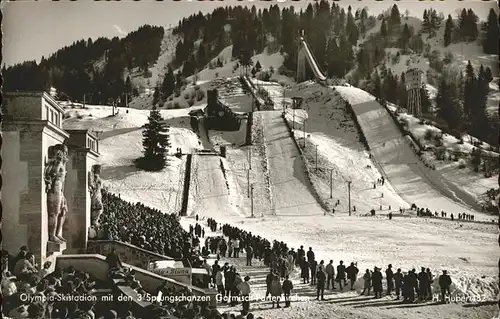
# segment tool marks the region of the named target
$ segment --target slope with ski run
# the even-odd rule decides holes
[[[174,156],[168,156],[168,166],[160,172],[145,172],[135,167],[134,160],[142,156],[142,137],[143,125],[147,123],[148,110],[143,110],[120,108],[115,108],[116,115],[112,117],[112,106],[106,106],[73,104],[61,102],[62,106],[67,110],[63,124],[64,129],[87,129],[98,132],[100,158],[99,162],[102,166],[101,176],[106,187],[111,191],[120,195],[123,199],[133,202],[140,201],[168,213],[178,213],[181,207],[183,178],[185,167],[185,157],[180,159]],[[198,137],[191,129],[188,113],[191,109],[160,111],[167,123],[171,126],[170,131],[171,151],[180,147],[185,154],[202,147],[198,144]]]
[[[467,198],[467,194],[447,182],[436,172],[426,168],[404,138],[386,109],[379,104],[373,96],[358,88],[338,86],[333,89],[351,104],[366,138],[376,162],[383,173],[403,198],[409,203],[414,203],[418,206],[428,208],[432,211],[445,212],[457,214],[465,212],[474,214],[477,220],[491,220],[491,215],[481,213],[464,204],[473,202],[474,198]]]
[[[303,217],[268,216],[249,219],[249,201],[243,199],[245,192],[232,179],[235,175],[228,174],[227,183],[221,170],[219,157],[211,157],[204,170],[197,170],[199,192],[198,201],[191,201],[195,207],[191,211],[203,209],[200,215],[216,218],[219,222],[227,222],[272,240],[283,240],[293,247],[312,246],[319,258],[350,261],[355,260],[359,262],[360,269],[371,268],[375,265],[381,266],[391,263],[405,269],[422,265],[430,266],[434,273],[446,266],[452,274],[455,286],[461,290],[468,290],[468,295],[483,293],[488,298],[497,294],[493,287],[496,271],[494,263],[490,264],[485,257],[494,255],[496,246],[492,245],[496,235],[494,227],[472,224],[450,231],[450,223],[415,218],[399,220],[390,225],[391,232],[385,219],[341,216],[336,217],[319,215]],[[88,105],[86,109],[69,109],[73,116],[64,123],[66,128],[86,128],[105,131],[99,135],[100,143],[101,161],[104,166],[102,177],[106,186],[126,199],[134,202],[139,201],[167,212],[173,212],[175,205],[175,193],[182,189],[178,176],[184,164],[172,157],[169,168],[160,173],[149,173],[136,170],[131,162],[142,154],[140,127],[146,122],[148,111],[129,110],[121,109],[119,115],[110,118],[111,107]],[[377,308],[373,313],[373,306],[367,313],[363,308],[357,309],[352,308],[366,306],[367,302],[355,297],[353,293],[338,294],[339,299],[327,304],[303,303],[291,309],[279,311],[268,310],[256,311],[266,317],[287,318],[323,317],[333,310],[339,313],[353,314],[356,318],[392,318],[396,316],[408,318],[416,315],[413,309]],[[172,125],[172,148],[181,147],[186,150],[198,148],[198,138],[188,129],[189,121],[186,116],[190,109],[160,111]],[[440,306],[419,310],[434,316]],[[442,311],[460,312],[458,306],[443,306]],[[290,199],[295,196],[294,190],[290,189]],[[486,276],[477,281],[478,276]],[[75,117],[77,112],[81,118]]]
[[[430,267],[437,274],[445,267],[453,274],[454,286],[468,295],[478,295],[483,293],[490,298],[496,294],[494,286],[496,271],[496,264],[487,260],[495,250],[495,226],[469,223],[462,226],[445,221],[416,218],[395,218],[389,225],[385,217],[348,216],[344,213],[334,217],[325,216],[303,180],[303,173],[294,167],[296,151],[282,120],[276,111],[260,112],[264,117],[267,140],[266,145],[269,158],[272,192],[275,199],[276,216],[263,215],[263,217],[249,218],[249,201],[241,200],[237,203],[231,203],[229,195],[221,204],[222,190],[227,188],[221,172],[216,173],[219,177],[211,179],[201,175],[199,187],[205,189],[206,195],[200,211],[192,210],[202,216],[214,218],[220,222],[232,224],[266,238],[282,240],[294,247],[302,245],[313,248],[320,259],[359,261],[360,269],[371,268],[375,265],[381,266],[391,263],[398,267],[407,269],[424,265]],[[228,192],[245,198],[245,192],[232,189],[230,182]],[[217,163],[213,162],[211,167],[204,167],[208,172],[215,171]],[[363,174],[362,168],[358,167],[352,174]],[[216,204],[208,203],[212,195]],[[281,181],[285,182],[283,188],[276,184]],[[286,182],[290,183],[294,187],[287,187]],[[477,280],[477,275],[485,277]],[[212,180],[216,180],[218,184],[213,184]],[[298,207],[280,207],[282,205]],[[213,209],[204,209],[210,205]],[[211,181],[204,184],[202,180]]]

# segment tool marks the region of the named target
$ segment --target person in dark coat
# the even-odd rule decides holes
[[[300,263],[301,273],[301,277],[303,280],[303,284],[308,283],[309,283],[309,266],[305,258],[306,257],[302,257],[301,264]]]
[[[439,277],[439,285],[441,289],[441,301],[442,303],[446,303],[446,294],[451,295],[450,288],[452,282],[450,277],[447,273],[447,270],[443,270],[443,274]]]
[[[400,268],[398,268],[396,273],[394,275],[395,290],[396,294],[396,299],[399,300],[400,298],[401,289],[403,285],[403,275]]]
[[[110,252],[111,253],[108,253],[106,257],[106,261],[108,265],[108,269],[116,268],[120,269],[122,268],[122,264],[121,260],[119,256],[116,252],[115,248],[112,248]]]
[[[343,265],[343,261],[340,261],[339,265],[337,267],[337,276],[336,280],[339,284],[340,286],[340,290],[343,290],[342,281],[344,281],[344,285],[346,285],[346,275],[345,271],[346,271],[345,265]]]
[[[374,272],[372,274],[372,284],[375,296],[374,298],[381,298],[382,291],[383,289],[382,284],[383,278],[382,273],[381,273],[379,268],[375,267],[374,270]]]
[[[393,281],[394,275],[392,269],[392,264],[389,264],[387,269],[386,270],[387,291],[387,295],[390,295],[393,289]]]
[[[428,282],[427,293],[428,299],[432,299],[432,284],[434,280],[433,274],[431,272],[429,268],[428,269],[427,267],[426,272],[428,276]]]
[[[354,262],[351,262],[350,266],[347,267],[346,270],[347,277],[350,282],[350,289],[353,290],[354,290],[354,285],[356,281],[357,277],[358,272],[359,274],[359,270],[356,266]]]
[[[319,300],[321,294],[321,300],[325,300],[324,297],[325,284],[326,280],[326,276],[324,271],[321,270],[317,272],[317,296],[316,300]]]
[[[309,265],[311,277],[311,284],[314,285],[316,284],[316,279],[317,261],[313,259],[309,261]]]
[[[417,284],[416,281],[415,276],[413,276],[411,269],[403,278],[403,298],[404,296],[403,302],[408,302],[412,303],[414,300],[415,288]]]
[[[429,282],[429,278],[427,273],[426,272],[424,266],[423,268],[422,266],[421,271],[418,275],[419,287],[419,299],[422,301],[426,300],[428,296],[427,295]]]
[[[417,274],[415,269],[413,268],[410,273],[410,274],[412,277],[412,282],[415,293],[418,298],[419,293],[418,286],[418,274]]]
[[[213,265],[212,266],[212,280],[215,285],[215,280],[217,272],[221,269],[220,265],[219,265],[217,260],[215,260]]]
[[[312,252],[312,247],[309,247],[309,251],[307,253],[307,260],[309,263],[313,260],[315,260],[315,255],[313,251]]]
[[[282,290],[284,295],[285,301],[285,307],[290,307],[291,299],[290,301],[290,296],[291,292],[293,289],[293,283],[289,280],[289,276],[287,275],[286,274],[285,279],[282,285]]]
[[[253,249],[251,245],[249,243],[246,248],[246,266],[250,266],[252,265]]]
[[[296,265],[299,266],[300,266],[300,265],[302,261],[305,256],[305,252],[302,245],[301,247],[300,245],[300,247],[297,251]]]
[[[266,298],[270,295],[272,282],[273,280],[274,274],[272,268],[266,277],[266,293],[265,298]]]

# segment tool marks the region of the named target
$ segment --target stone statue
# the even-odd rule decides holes
[[[49,241],[58,243],[67,242],[62,236],[62,232],[67,212],[67,203],[64,194],[64,187],[66,175],[66,166],[68,159],[68,150],[66,146],[62,144],[58,144],[48,148],[48,159],[44,174],[44,179],[46,187],[47,199],[48,225],[48,231]]]
[[[98,225],[99,218],[103,211],[102,196],[101,189],[102,191],[102,181],[100,177],[101,165],[93,165],[91,171],[88,175],[88,183],[89,191],[91,195],[91,221],[92,225]]]

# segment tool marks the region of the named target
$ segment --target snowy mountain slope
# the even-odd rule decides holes
[[[403,122],[405,126],[428,150],[423,151],[426,161],[435,165],[436,171],[443,175],[446,179],[452,182],[477,200],[489,190],[496,188],[498,184],[496,175],[486,178],[483,172],[474,172],[470,164],[472,150],[479,145],[472,145],[478,139],[465,135],[461,143],[456,137],[444,133],[436,127],[428,124],[424,124],[419,120],[412,116],[405,113],[400,113],[396,115],[399,120]],[[497,161],[499,154],[493,151],[491,146],[483,142],[478,146],[482,149],[483,157],[490,158],[490,161]],[[435,152],[438,148],[445,150],[445,155],[443,159],[437,159]],[[397,107],[389,104],[389,108],[392,112],[396,112]],[[440,135],[439,144],[437,144],[436,139]],[[453,160],[449,160],[450,155]],[[453,159],[456,156],[457,160]]]
[[[224,216],[244,216],[247,212],[242,210],[241,205],[238,205],[241,197],[235,190],[237,189],[233,179],[228,179],[228,172],[222,169],[221,165],[228,165],[220,163],[225,161],[219,156],[215,155],[200,155],[193,157],[193,161],[191,174],[190,201],[190,208],[188,215],[210,216],[215,211]]]
[[[169,156],[168,167],[160,172],[144,172],[135,167],[134,160],[142,156],[142,127],[147,121],[149,111],[144,111],[122,108],[118,108],[118,114],[111,117],[112,107],[87,105],[85,109],[67,107],[66,117],[71,115],[63,123],[64,129],[87,129],[98,132],[100,157],[99,161],[103,166],[101,176],[106,187],[130,201],[134,202],[147,198],[148,205],[171,213],[178,212],[181,204],[182,178],[185,167],[185,158],[180,159],[174,156]],[[161,111],[170,126],[171,150],[175,150],[178,146],[185,152],[190,152],[194,149],[199,148],[197,135],[191,130],[187,114],[191,109]]]
[[[368,158],[368,154],[359,140],[357,130],[347,110],[343,100],[332,94],[331,88],[326,88],[318,84],[309,82],[293,86],[287,94],[291,96],[301,95],[304,99],[302,109],[292,110],[287,108],[286,119],[291,124],[295,117],[295,136],[299,144],[303,146],[303,122],[306,117],[306,147],[303,151],[307,160],[313,183],[315,188],[328,207],[333,208],[336,200],[340,200],[340,205],[335,207],[336,213],[347,213],[348,190],[347,182],[351,180],[351,195],[352,205],[357,207],[355,214],[365,214],[374,208],[384,214],[390,211],[387,207],[392,206],[392,211],[396,211],[401,207],[405,208],[410,206],[394,190],[388,182],[373,189],[374,182],[381,177],[380,173],[374,163]],[[332,186],[332,199],[330,199],[330,186]],[[378,210],[382,204],[382,211]],[[380,197],[383,192],[384,198]],[[316,169],[316,159],[318,164]]]
[[[311,186],[305,175],[303,167],[303,162],[297,149],[280,115],[280,111],[264,111],[259,113],[263,120],[263,127],[266,144],[266,150],[269,164],[271,191],[273,195],[275,213],[279,216],[313,216],[323,214],[323,210],[312,193]]]
[[[383,173],[402,197],[408,202],[417,204],[417,206],[430,208],[431,212],[444,210],[445,212],[457,214],[467,211],[475,214],[477,219],[490,220],[491,216],[470,209],[464,204],[473,205],[475,200],[455,186],[447,182],[437,173],[425,167],[400,132],[386,110],[376,102],[374,97],[363,100],[359,99],[359,95],[365,92],[357,88],[335,87],[336,91],[345,99],[350,101],[375,159]]]
[[[179,40],[179,36],[173,34],[173,29],[164,28],[164,37],[161,43],[160,54],[155,64],[148,68],[151,73],[151,77],[144,77],[144,73],[137,68],[130,71],[126,70],[124,72],[124,78],[130,75],[132,84],[139,89],[139,94],[144,94],[146,89],[154,88],[157,82],[161,81],[167,69],[168,65],[172,60],[174,58],[176,45]]]

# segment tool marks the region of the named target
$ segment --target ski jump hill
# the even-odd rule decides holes
[[[477,206],[473,198],[446,180],[437,172],[427,168],[410,146],[408,141],[398,128],[387,109],[380,105],[372,95],[358,88],[352,87],[337,86],[331,88],[345,101],[350,104],[357,118],[358,122],[370,148],[372,156],[382,175],[386,177],[402,198],[410,204],[415,204],[419,207],[429,208],[433,212],[439,212],[443,211],[455,214],[472,211],[479,220],[491,220],[491,216],[474,210]]]
[[[324,74],[320,69],[314,56],[310,50],[308,44],[302,36],[300,39],[300,44],[298,53],[297,74],[297,84],[306,80],[306,60],[310,67],[316,79],[321,83],[326,83],[327,78]]]
[[[475,214],[477,219],[484,220],[492,220],[490,215],[479,212],[479,207],[473,197],[446,180],[437,172],[426,167],[410,146],[407,140],[403,135],[390,115],[387,109],[380,105],[372,95],[358,88],[341,86],[330,87],[345,101],[350,104],[357,118],[360,128],[366,139],[375,163],[383,176],[389,181],[402,198],[410,204],[415,204],[419,207],[429,208],[433,212],[439,212],[443,211],[456,214],[471,211]],[[316,79],[321,83],[326,83],[326,77],[320,69],[306,41],[301,37],[298,57],[297,76],[298,83],[306,80],[306,62],[310,67]]]

